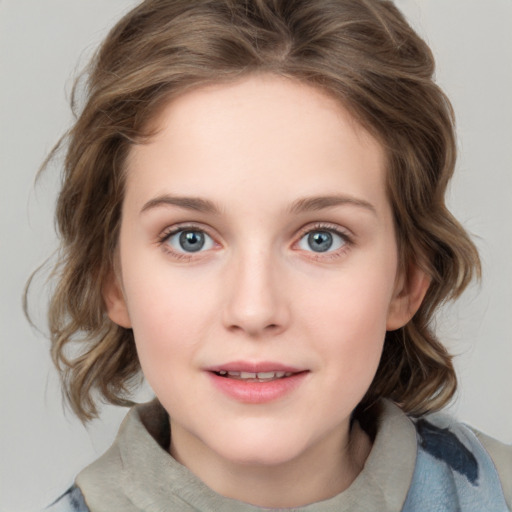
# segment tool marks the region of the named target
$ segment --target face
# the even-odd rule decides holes
[[[119,288],[110,287],[105,294],[110,317],[121,326],[132,327],[143,372],[170,417],[175,455],[185,460],[190,452],[221,464],[268,465],[285,464],[338,443],[347,434],[350,415],[371,384],[379,362],[386,330],[404,323],[404,282],[397,274],[397,252],[392,212],[385,191],[385,158],[381,146],[336,101],[312,87],[265,74],[227,85],[212,85],[186,93],[168,104],[157,121],[161,129],[149,143],[133,147],[129,156],[119,244],[120,257]]]

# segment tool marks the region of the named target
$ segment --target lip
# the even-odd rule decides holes
[[[239,371],[255,373],[261,372],[282,371],[289,373],[297,373],[306,371],[306,368],[299,368],[275,362],[267,361],[258,362],[238,361],[233,361],[205,368],[206,371],[214,372],[218,372],[222,370],[227,371]]]
[[[262,404],[276,401],[285,397],[290,394],[303,383],[309,373],[308,370],[294,367],[274,362],[256,362],[236,361],[205,368],[205,370],[213,385],[216,389],[229,398],[241,403],[250,404]],[[290,376],[266,382],[250,382],[221,376],[216,373],[222,370],[227,371],[232,371],[249,372],[253,373],[279,371],[293,374]]]

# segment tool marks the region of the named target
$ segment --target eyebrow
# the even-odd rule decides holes
[[[364,200],[347,195],[330,195],[328,196],[317,196],[301,198],[293,202],[288,211],[293,214],[304,213],[312,211],[317,211],[338,206],[351,205],[365,209],[376,215],[376,209],[372,204]],[[145,203],[140,213],[142,213],[155,208],[165,206],[176,206],[188,210],[217,215],[220,213],[220,208],[213,202],[206,199],[194,197],[171,196],[166,194],[152,199]]]
[[[289,210],[292,213],[302,213],[312,211],[317,211],[338,206],[349,205],[359,207],[367,210],[376,215],[377,213],[376,209],[370,202],[347,195],[330,195],[328,196],[320,196],[308,197],[299,199],[292,204]]]
[[[219,214],[220,210],[212,201],[200,198],[192,197],[183,197],[167,195],[162,195],[150,200],[151,201],[146,202],[141,210],[142,213],[155,208],[163,206],[177,206],[184,209],[206,213],[215,214]]]

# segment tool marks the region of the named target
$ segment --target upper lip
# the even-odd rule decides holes
[[[205,368],[205,371],[216,372],[225,371],[258,373],[269,372],[276,372],[297,373],[305,371],[305,369],[291,366],[276,362],[266,361],[260,362],[238,361],[233,361],[231,362],[223,363]]]

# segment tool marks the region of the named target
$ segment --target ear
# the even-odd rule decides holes
[[[398,278],[393,297],[389,307],[386,328],[389,332],[401,328],[410,321],[421,305],[430,284],[430,277],[415,264],[410,264],[406,271]]]
[[[108,315],[111,320],[118,325],[125,328],[130,328],[132,327],[123,291],[118,278],[113,270],[110,274],[103,287],[102,294]]]

